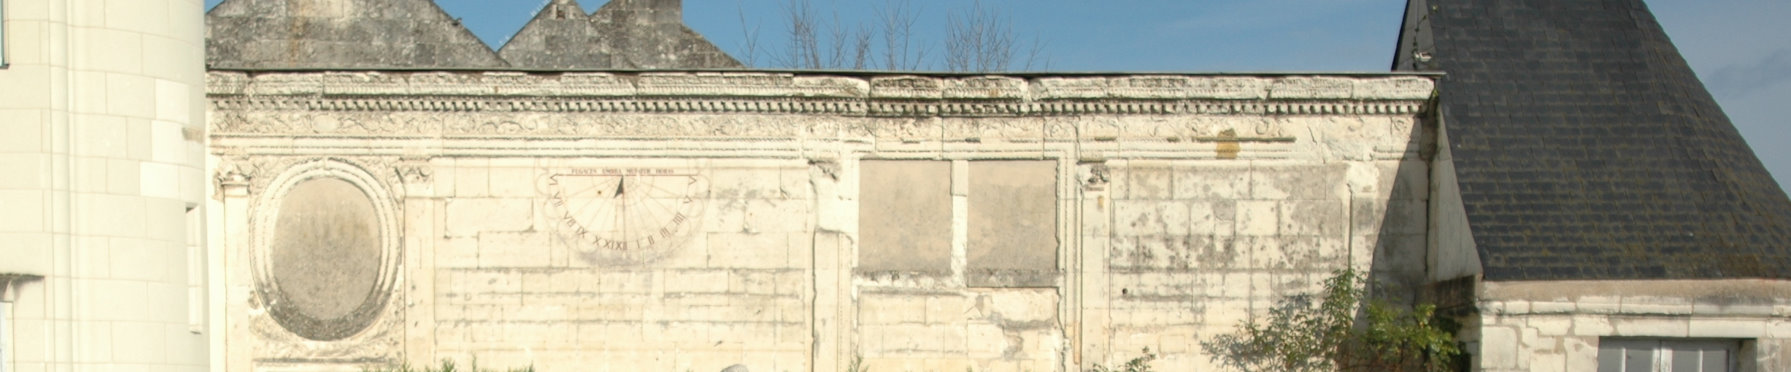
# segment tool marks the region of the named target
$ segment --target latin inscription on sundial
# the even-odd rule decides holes
[[[547,199],[547,207],[563,238],[583,252],[604,252],[637,253],[668,250],[682,244],[691,233],[697,230],[708,194],[709,185],[705,176],[693,169],[663,168],[567,168],[550,170],[542,180]]]

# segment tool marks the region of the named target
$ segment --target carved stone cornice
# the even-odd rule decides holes
[[[710,113],[810,114],[883,117],[983,117],[1109,114],[1323,115],[1338,114],[1410,114],[1418,112],[1433,93],[1436,82],[1426,76],[1278,76],[1174,75],[1023,77],[1015,76],[948,77],[903,75],[860,77],[751,72],[653,73],[624,74],[600,73],[529,74],[514,72],[316,72],[250,73],[215,71],[208,74],[208,91],[214,110],[385,111],[439,112]]]

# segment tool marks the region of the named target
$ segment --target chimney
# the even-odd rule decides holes
[[[648,0],[651,8],[654,12],[655,21],[665,24],[682,24],[682,0]]]
[[[639,16],[639,21],[645,21],[655,24],[682,24],[682,0],[612,0],[621,3],[626,9]]]

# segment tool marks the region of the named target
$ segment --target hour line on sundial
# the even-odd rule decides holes
[[[704,177],[696,171],[670,168],[591,167],[587,168],[572,168],[550,173],[545,179],[550,209],[558,214],[563,234],[582,250],[632,251],[665,248],[681,242],[701,213],[708,186]]]

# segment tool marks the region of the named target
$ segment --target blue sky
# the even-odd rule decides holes
[[[1050,71],[1170,71],[1179,72],[1312,71],[1387,71],[1405,0],[982,0],[985,5],[1010,17],[1017,36],[1038,40]],[[1791,103],[1791,36],[1791,0],[1651,0],[1647,2],[1684,55],[1782,186],[1791,185]],[[780,18],[782,0],[684,0],[686,23],[735,56],[743,57],[744,31],[757,26],[761,44],[776,44],[783,27]],[[495,50],[548,0],[436,0]],[[965,0],[909,0],[919,14],[917,44],[939,44],[946,14],[969,6]],[[881,0],[811,0],[817,11],[844,24],[870,23]],[[580,0],[589,12],[607,0]],[[759,66],[770,66],[768,52],[760,51]],[[222,0],[207,0],[208,9]],[[942,54],[935,46],[932,56]]]

